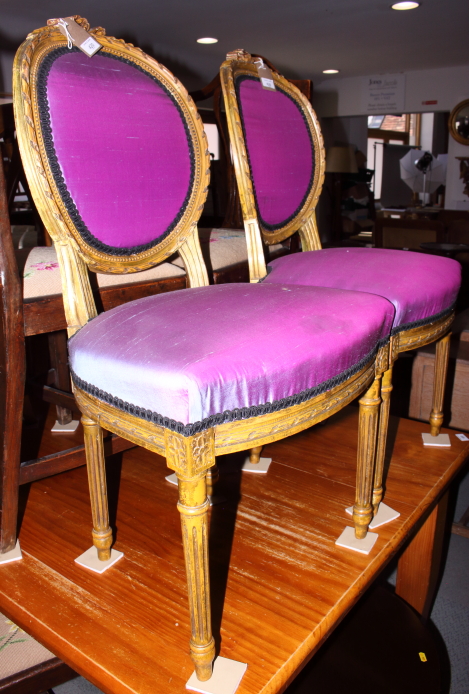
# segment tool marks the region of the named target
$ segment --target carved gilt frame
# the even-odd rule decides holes
[[[193,102],[184,86],[163,66],[140,49],[113,37],[106,36],[103,28],[90,29],[88,22],[79,16],[73,18],[102,45],[101,54],[108,54],[124,58],[157,78],[176,101],[184,116],[193,145],[196,170],[191,196],[183,215],[172,231],[154,248],[128,256],[119,256],[101,252],[87,244],[77,230],[59,194],[47,157],[40,127],[37,87],[38,69],[45,57],[56,48],[66,46],[68,42],[56,25],[56,20],[49,20],[49,25],[30,33],[16,54],[13,72],[13,93],[18,142],[34,201],[47,229],[55,243],[61,272],[66,316],[70,335],[97,314],[86,268],[95,272],[124,274],[146,270],[162,262],[176,251],[180,252],[187,269],[191,286],[209,285],[206,268],[202,257],[197,230],[197,224],[207,195],[210,171],[210,157],[201,119]]]
[[[242,50],[237,50],[227,55],[227,59],[220,68],[220,76],[224,97],[233,155],[233,161],[237,179],[247,236],[248,244],[253,251],[254,258],[252,264],[251,281],[259,281],[266,273],[265,263],[263,257],[260,235],[268,245],[281,242],[298,230],[301,234],[303,250],[319,250],[321,246],[315,216],[315,209],[318,202],[324,180],[325,168],[325,153],[322,135],[317,117],[308,100],[296,87],[276,72],[272,71],[275,85],[290,96],[299,107],[309,127],[315,154],[315,165],[313,185],[303,206],[297,215],[280,229],[273,231],[264,228],[258,217],[244,136],[235,87],[235,81],[238,76],[245,75],[258,78],[257,68],[250,54]]]

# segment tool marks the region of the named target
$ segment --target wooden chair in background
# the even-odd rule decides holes
[[[0,694],[8,694],[54,694],[52,688],[78,676],[76,672],[3,615],[0,613],[0,646],[2,650],[2,658],[0,662]]]
[[[442,222],[424,219],[420,220],[407,219],[377,218],[375,222],[374,233],[374,243],[376,248],[401,249],[420,251],[420,244],[428,242],[435,243],[442,243],[445,239],[445,230]]]
[[[47,383],[29,383],[29,393],[57,406],[59,422],[65,424],[72,419],[72,412],[80,412],[71,391],[66,342],[66,324],[60,275],[55,248],[51,246],[20,250],[14,250],[9,217],[10,213],[3,170],[0,166],[0,269],[2,304],[1,310],[0,389],[0,437],[2,444],[1,477],[0,554],[13,550],[16,544],[18,496],[18,486],[86,463],[84,444],[43,458],[20,461],[26,372],[25,339],[47,333],[50,342],[53,370]],[[132,300],[186,287],[186,272],[170,263],[164,263],[158,267],[136,275],[99,275],[94,278],[94,294],[99,310],[106,310]],[[108,453],[117,452],[128,446],[114,437],[107,442]]]
[[[216,455],[259,446],[302,430],[332,415],[361,393],[355,522],[357,536],[365,535],[371,516],[371,476],[379,400],[379,380],[387,358],[389,333],[394,311],[387,300],[370,294],[312,287],[234,284],[210,287],[196,229],[206,195],[209,172],[207,143],[194,103],[169,71],[135,47],[107,36],[101,27],[90,33],[102,48],[91,60],[68,46],[54,19],[49,25],[30,34],[15,57],[14,82],[18,137],[24,165],[36,204],[58,251],[69,339],[69,355],[75,396],[82,412],[93,515],[93,560],[113,563],[106,491],[102,428],[166,457],[167,463],[177,476],[192,629],[191,653],[199,680],[210,679],[215,652],[210,621],[210,595],[208,570],[207,481],[211,484]],[[192,289],[143,298],[97,315],[87,270],[119,274],[147,270],[178,250],[183,257]],[[75,167],[92,140],[94,157]],[[113,206],[124,194],[130,204],[113,213]],[[82,27],[89,32],[89,23],[75,16]],[[122,130],[134,136],[122,140]],[[146,148],[138,141],[144,132]],[[67,107],[73,93],[73,109]],[[273,326],[271,315],[280,317]],[[126,162],[121,159],[125,146]]]
[[[392,382],[392,366],[399,353],[437,340],[433,405],[430,421],[432,435],[438,435],[443,419],[442,405],[448,362],[450,326],[454,317],[454,307],[460,284],[460,266],[452,260],[423,254],[370,248],[334,248],[322,250],[316,220],[315,211],[325,174],[325,155],[319,123],[310,103],[298,89],[273,70],[274,90],[263,88],[255,61],[249,53],[240,49],[228,54],[220,72],[236,176],[239,188],[245,228],[250,254],[250,282],[296,284],[340,288],[375,293],[386,298],[394,305],[396,313],[392,330],[389,360],[382,382],[382,400],[374,489],[374,508],[377,513],[383,494],[383,469]],[[262,244],[272,245],[299,231],[303,252],[272,260],[267,274]]]

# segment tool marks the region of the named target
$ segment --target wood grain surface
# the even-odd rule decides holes
[[[269,694],[283,690],[433,507],[469,454],[469,446],[451,434],[451,449],[427,449],[422,446],[421,433],[429,425],[391,418],[385,473],[385,501],[402,514],[396,521],[379,529],[379,539],[368,557],[335,546],[334,542],[349,520],[344,511],[354,500],[358,409],[350,407],[310,430],[266,447],[264,454],[274,459],[267,475],[240,473],[242,454],[218,458],[221,475],[219,489],[228,501],[212,508],[210,523],[210,564],[213,610],[213,627],[218,654],[249,664],[238,694]],[[138,447],[109,459],[108,470],[111,523],[116,529],[115,547],[126,556],[101,577],[78,566],[73,560],[91,545],[91,516],[85,468],[78,468],[25,486],[20,537],[24,560],[0,567],[0,610],[105,692],[146,694],[182,692],[193,669],[188,652],[189,621],[179,515],[176,508],[178,490],[163,479],[168,472],[164,459]]]

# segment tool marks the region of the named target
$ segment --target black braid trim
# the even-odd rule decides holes
[[[86,226],[67,188],[54,146],[47,93],[47,82],[50,70],[55,60],[69,52],[79,52],[78,48],[61,47],[50,52],[42,62],[38,72],[37,83],[37,90],[41,127],[45,150],[56,186],[69,215],[79,233],[87,244],[96,250],[118,256],[128,256],[150,250],[159,244],[170,234],[180,221],[183,216],[191,198],[195,177],[195,157],[193,145],[189,129],[181,107],[165,86],[154,76],[128,59],[108,53],[104,50],[101,51],[106,57],[129,65],[146,75],[162,88],[172,101],[180,114],[184,127],[188,144],[191,170],[189,187],[184,201],[177,215],[164,232],[155,239],[145,244],[131,247],[118,247],[110,246],[97,239]]]
[[[441,319],[449,315],[453,311],[455,307],[455,302],[449,308],[445,309],[438,313],[428,318],[421,319],[413,322],[396,327],[392,329],[391,334],[392,335],[415,328],[420,327],[433,322]]]
[[[380,341],[373,350],[352,367],[323,383],[294,395],[269,403],[249,407],[239,408],[212,415],[201,421],[186,425],[152,411],[124,401],[92,385],[77,376],[71,367],[70,371],[74,384],[80,389],[122,411],[139,418],[158,425],[187,437],[192,436],[209,428],[226,423],[254,417],[275,412],[300,404],[317,396],[341,384],[360,371],[375,355],[379,348],[387,343],[389,338]]]
[[[311,145],[312,157],[312,171],[307,191],[298,207],[290,216],[280,223],[274,224],[269,224],[263,219],[259,209],[255,184],[253,176],[251,178],[254,195],[257,214],[262,226],[269,231],[275,231],[284,227],[296,217],[303,207],[313,186],[315,171],[315,154],[314,145],[308,122],[305,115],[301,109],[299,109],[306,126]],[[245,143],[250,171],[252,172],[250,156],[248,148],[240,95],[240,85],[243,81],[248,80],[260,82],[260,79],[249,75],[241,75],[235,79],[235,86]],[[298,105],[294,98],[276,85],[276,90],[282,93],[294,103],[298,109]]]

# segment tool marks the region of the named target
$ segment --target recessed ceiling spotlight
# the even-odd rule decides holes
[[[339,73],[339,70],[337,69],[327,69],[322,71],[324,72],[322,73],[327,74],[335,74]]]
[[[197,39],[197,42],[201,44],[213,44],[218,42],[218,39],[210,37],[204,37],[206,38],[201,38]]]
[[[402,1],[392,4],[391,7],[394,10],[409,10],[414,9],[420,6],[420,3],[418,2],[406,0]]]

